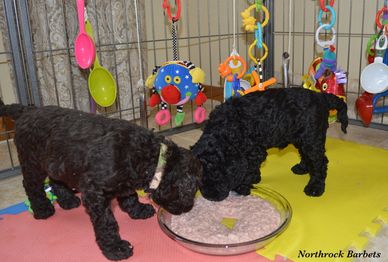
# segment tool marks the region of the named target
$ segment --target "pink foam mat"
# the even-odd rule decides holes
[[[4,215],[0,223],[0,258],[1,262],[46,261],[54,262],[59,261],[73,262],[84,261],[108,261],[102,254],[96,243],[92,226],[84,208],[80,207],[72,210],[63,210],[55,204],[56,214],[46,220],[35,220],[29,212],[24,212],[17,215]],[[119,224],[121,237],[131,243],[134,247],[134,255],[127,261],[139,262],[164,261],[168,262],[181,261],[189,262],[193,261],[197,262],[242,262],[264,262],[271,261],[254,252],[233,256],[213,256],[196,253],[181,246],[176,242],[165,235],[159,227],[156,216],[145,220],[133,220],[115,205],[114,214]],[[282,257],[278,256],[275,261],[285,261]]]

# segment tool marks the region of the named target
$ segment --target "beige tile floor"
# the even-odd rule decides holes
[[[339,124],[336,123],[330,126],[328,133],[329,137],[337,138],[343,140],[350,141],[382,148],[388,150],[388,131],[374,129],[351,125],[349,126],[347,134],[343,134],[340,130]],[[17,176],[0,180],[0,209],[24,201],[26,198],[22,185],[22,176]],[[201,135],[201,130],[197,129],[170,136],[171,139],[179,145],[187,148],[195,143]],[[388,237],[388,226],[385,226],[373,240],[368,248],[370,250],[380,250],[380,252],[387,249]],[[388,249],[386,252],[388,257]],[[5,149],[1,148],[2,152]],[[357,260],[361,262],[362,260]]]

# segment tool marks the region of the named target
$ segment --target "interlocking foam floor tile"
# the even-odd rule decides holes
[[[46,220],[36,220],[26,211],[16,215],[4,214],[0,223],[0,261],[5,262],[27,262],[44,261],[56,262],[60,261],[73,262],[96,262],[109,261],[103,256],[96,243],[92,225],[83,207],[70,210],[63,210],[55,203],[56,211],[55,215]],[[167,237],[159,228],[156,216],[145,220],[131,220],[128,215],[120,210],[115,203],[113,210],[120,227],[120,233],[123,239],[129,240],[134,247],[134,256],[127,260],[133,262],[149,262],[153,261],[164,262],[242,262],[268,262],[272,261],[252,252],[240,255],[227,257],[206,255],[193,252],[181,246],[176,242]],[[274,261],[282,261],[280,256]]]
[[[306,197],[302,191],[308,180],[308,175],[300,176],[292,174],[290,168],[299,161],[297,151],[291,146],[282,151],[270,149],[267,161],[263,164],[261,185],[272,188],[287,198],[293,209],[293,218],[287,230],[265,248],[258,251],[236,256],[224,257],[202,255],[185,249],[169,238],[158,227],[156,217],[145,220],[132,220],[116,206],[113,211],[120,226],[120,233],[123,238],[130,241],[135,247],[134,254],[128,261],[139,262],[160,261],[173,262],[177,261],[198,262],[255,262],[284,261],[284,257],[290,258],[288,261],[333,262],[335,259],[298,258],[299,251],[314,252],[338,252],[352,246],[363,247],[369,238],[359,235],[364,231],[372,235],[377,233],[380,228],[373,223],[382,225],[388,223],[388,205],[388,151],[367,146],[331,139],[327,140],[327,154],[330,162],[328,172],[326,192],[321,198]],[[82,207],[71,210],[63,210],[56,205],[56,214],[45,221],[35,219],[26,211],[16,215],[1,214],[0,227],[0,258],[2,262],[45,261],[91,261],[95,262],[106,261],[95,243],[93,231],[89,218]],[[340,258],[340,262],[348,261]]]
[[[347,256],[347,248],[353,245],[362,250],[364,249],[368,239],[359,234],[369,230],[371,234],[376,234],[379,228],[370,224],[375,220],[387,223],[387,213],[383,210],[388,207],[388,150],[381,149],[335,139],[327,139],[326,149],[329,162],[325,194],[320,197],[309,197],[304,194],[303,190],[309,179],[309,175],[295,175],[289,170],[292,166],[300,161],[297,151],[292,145],[283,150],[271,149],[268,157],[262,168],[262,180],[260,184],[271,188],[282,194],[290,203],[293,209],[293,218],[287,230],[278,238],[263,249],[256,252],[271,259],[276,255],[281,255],[293,261],[326,262],[333,262],[334,258],[326,258],[302,257],[301,252],[313,253],[317,252],[336,253],[343,251]],[[350,261],[346,257],[336,261]],[[373,252],[379,250],[369,250]]]

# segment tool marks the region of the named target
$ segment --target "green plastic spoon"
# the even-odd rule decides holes
[[[100,65],[97,53],[95,59],[92,70],[89,75],[88,80],[88,84],[90,93],[95,102],[99,105],[104,107],[108,107],[112,105],[116,98],[117,90],[116,85],[116,81],[108,70]],[[94,38],[93,33],[93,29],[88,19],[85,23],[85,29],[87,33],[92,39]]]

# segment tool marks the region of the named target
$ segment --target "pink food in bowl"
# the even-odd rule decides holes
[[[170,228],[178,235],[191,240],[203,243],[216,244],[226,244],[246,242],[268,235],[277,229],[281,222],[280,216],[276,209],[268,202],[256,196],[241,196],[231,195],[223,201],[219,202],[209,201],[201,197],[197,198],[194,207],[190,212],[177,216],[172,215]],[[225,225],[221,222],[226,218],[234,220],[235,222],[232,228]]]

